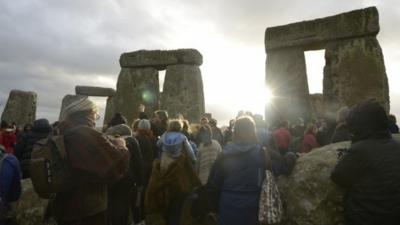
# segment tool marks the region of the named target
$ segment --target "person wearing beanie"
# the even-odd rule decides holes
[[[30,167],[31,155],[33,148],[37,141],[48,137],[48,135],[52,133],[52,127],[47,119],[42,118],[34,121],[32,129],[26,133],[23,133],[19,140],[17,142],[15,148],[15,154],[20,162],[22,173],[22,179],[30,178]]]
[[[147,186],[151,175],[152,167],[153,162],[157,155],[158,151],[156,144],[156,140],[154,136],[152,131],[151,122],[147,119],[141,119],[137,121],[137,129],[135,135],[135,137],[138,141],[143,159],[143,187],[140,191],[140,197],[142,201],[140,201],[140,207],[135,207],[133,211],[134,218],[134,222],[137,223],[144,220],[145,216],[144,211],[144,194],[146,191]]]
[[[346,190],[344,201],[344,212],[345,224],[358,225],[394,225],[400,222],[400,143],[394,140],[391,135],[388,128],[388,117],[383,107],[376,100],[368,100],[358,104],[351,109],[346,119],[347,126],[351,135],[351,144],[350,148],[340,155],[339,160],[331,175],[331,179],[338,185]]]
[[[71,175],[71,181],[75,186],[66,191],[56,193],[55,197],[49,203],[54,217],[59,225],[107,225],[107,186],[115,182],[123,177],[128,169],[129,155],[123,139],[119,137],[111,138],[99,132],[95,128],[95,122],[99,118],[96,104],[86,96],[82,96],[64,107],[61,113],[61,121],[58,127],[60,134],[64,136],[65,149],[68,156],[68,162]]]

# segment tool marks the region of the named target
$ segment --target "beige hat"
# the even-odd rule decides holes
[[[68,116],[77,112],[86,111],[93,111],[97,112],[98,110],[97,105],[86,96],[83,96],[78,99],[72,102],[63,109],[61,113],[61,121],[65,121]]]

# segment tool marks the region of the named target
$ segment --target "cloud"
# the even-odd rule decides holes
[[[288,1],[256,0],[252,1],[240,0],[208,0],[198,1],[176,0],[165,1],[127,0],[87,0],[83,1],[77,0],[16,0],[12,1],[0,1],[0,46],[0,112],[4,105],[11,89],[32,90],[38,92],[38,117],[46,117],[53,121],[57,119],[62,97],[74,92],[74,86],[79,84],[114,87],[120,70],[118,60],[121,53],[141,49],[198,48],[203,55],[205,63],[201,66],[204,82],[207,111],[213,112],[218,120],[227,120],[235,115],[237,110],[246,104],[246,99],[253,97],[254,93],[241,93],[241,86],[258,87],[263,85],[265,67],[264,32],[267,27],[323,17],[373,5],[377,5],[380,15],[381,31],[378,37],[384,52],[386,65],[392,96],[391,101],[396,114],[400,115],[399,103],[394,94],[394,90],[400,90],[400,79],[395,76],[400,69],[399,43],[397,39],[400,31],[397,27],[400,22],[400,10],[393,6],[397,4],[395,0],[385,1],[320,1],[304,0]],[[221,101],[226,105],[223,110],[218,107]],[[225,95],[219,95],[221,88],[225,91]]]

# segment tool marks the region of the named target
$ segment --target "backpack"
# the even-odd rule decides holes
[[[58,135],[56,136],[51,136],[45,139],[40,140],[34,145],[31,156],[30,173],[33,186],[38,195],[43,198],[49,198],[53,194],[73,188],[71,174],[64,143],[64,135]]]

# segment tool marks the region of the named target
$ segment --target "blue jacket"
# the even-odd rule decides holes
[[[20,182],[21,177],[20,166],[18,161],[16,157],[10,154],[3,154],[0,149],[0,159],[3,159],[1,164],[0,171],[0,205],[1,203],[0,209],[2,208],[6,211],[11,210],[9,202],[17,201],[20,197],[21,193],[21,180]],[[0,213],[5,213],[4,211]]]
[[[219,225],[239,225],[258,224],[258,207],[262,181],[263,181],[265,170],[265,157],[260,145],[250,144],[233,143],[225,146],[221,155],[217,159],[214,168],[213,167],[207,186],[212,189],[217,189],[218,206],[217,207],[220,217]]]

